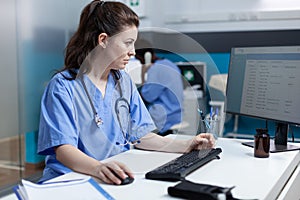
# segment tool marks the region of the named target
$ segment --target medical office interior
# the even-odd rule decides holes
[[[233,114],[224,112],[224,103],[226,99],[226,85],[232,47],[270,46],[293,46],[300,45],[300,1],[294,0],[225,0],[221,1],[215,0],[122,0],[128,5],[135,10],[141,19],[139,36],[150,41],[155,46],[162,50],[156,53],[161,57],[165,57],[176,63],[182,71],[185,79],[184,104],[184,114],[183,121],[188,122],[178,129],[178,133],[194,135],[201,131],[201,126],[198,108],[202,109],[205,114],[209,113],[210,107],[218,108],[221,116],[219,137],[253,139],[256,128],[264,128],[267,120]],[[64,48],[77,26],[81,9],[90,1],[86,0],[55,0],[49,1],[27,0],[2,0],[0,4],[1,45],[0,64],[1,71],[0,76],[0,186],[1,196],[11,193],[11,187],[21,179],[38,180],[42,173],[44,157],[36,154],[37,137],[41,96],[47,83],[55,71],[63,66],[64,57]],[[290,141],[300,142],[300,128],[291,123],[288,136]],[[270,135],[274,136],[274,121],[269,119],[268,124]]]

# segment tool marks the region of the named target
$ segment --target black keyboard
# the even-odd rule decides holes
[[[145,175],[146,179],[158,180],[169,181],[178,181],[182,180],[189,174],[193,171],[214,159],[219,159],[218,155],[222,152],[221,148],[212,148],[214,149],[194,150],[192,151],[184,154],[160,166],[155,169],[150,171]]]

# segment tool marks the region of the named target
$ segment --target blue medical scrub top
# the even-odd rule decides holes
[[[182,78],[180,70],[177,65],[167,59],[161,59],[163,60],[158,60],[151,66],[147,72],[147,80],[141,90],[141,94],[144,99],[147,103],[149,111],[160,133],[162,133],[170,129],[170,127],[181,122],[183,115],[183,85]]]
[[[128,129],[131,128],[131,132],[130,137],[126,136],[131,143],[139,139],[156,128],[149,113],[142,100],[135,86],[126,72],[120,71],[122,76],[120,80],[123,97],[129,102],[131,122],[128,127],[129,116],[128,107],[124,101],[120,101],[115,109],[115,103],[120,96],[120,92],[117,87],[112,74],[109,75],[105,94],[104,98],[99,90],[86,75],[82,77],[97,113],[103,121],[103,124],[98,127],[95,122],[93,110],[87,95],[79,78],[70,81],[64,78],[61,73],[55,75],[48,84],[43,95],[41,103],[41,111],[38,142],[38,153],[42,155],[46,155],[46,166],[41,181],[47,180],[71,171],[71,170],[56,160],[54,147],[65,144],[69,144],[76,147],[86,154],[98,160],[102,160],[125,151],[129,149],[129,145],[122,146],[116,143],[125,143],[125,139],[120,127],[121,127],[128,133]],[[121,125],[117,119],[116,108],[119,112]],[[70,77],[68,71],[61,72],[66,76]]]

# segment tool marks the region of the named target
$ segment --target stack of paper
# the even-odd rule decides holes
[[[97,182],[90,177],[79,179],[73,179],[47,183],[41,184],[36,184],[26,180],[22,180],[22,184],[14,187],[14,191],[17,196],[18,200],[51,200],[55,199],[60,200],[60,199],[67,200],[91,200],[108,199],[113,200],[111,199],[115,199],[109,195]]]

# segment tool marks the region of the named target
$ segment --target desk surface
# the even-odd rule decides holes
[[[278,153],[272,153],[269,158],[255,158],[253,155],[253,149],[242,145],[242,140],[220,138],[217,143],[217,147],[221,147],[223,151],[220,155],[221,160],[214,160],[205,165],[189,175],[186,179],[199,183],[212,184],[227,187],[236,186],[232,191],[234,197],[245,199],[276,199],[295,168],[300,163],[300,151],[294,151]],[[115,159],[126,164],[135,173],[135,181],[129,185],[119,186],[100,184],[104,189],[117,199],[166,199],[170,198],[167,192],[167,188],[176,184],[176,182],[169,182],[149,180],[145,179],[145,173],[180,155],[172,153],[153,152],[136,150],[129,151],[115,156],[109,159]],[[182,138],[190,136],[177,136]],[[75,174],[69,174],[70,177]]]
[[[220,138],[217,143],[217,147],[221,147],[223,151],[220,155],[221,160],[214,160],[203,166],[185,178],[188,180],[199,183],[212,184],[227,187],[236,186],[232,191],[234,197],[245,199],[276,199],[296,167],[300,162],[300,151],[294,151],[278,153],[272,153],[269,158],[255,158],[253,155],[253,149],[242,145],[241,142],[246,140],[230,139]],[[132,184],[120,186],[101,184],[100,185],[116,199],[166,199],[171,198],[166,191],[169,186],[173,186],[178,182],[169,182],[149,180],[145,179],[145,173],[180,155],[181,154],[143,151],[139,150],[131,150],[110,158],[125,163],[135,173],[135,180]],[[74,177],[83,176],[75,173],[70,173],[57,178],[55,180],[68,179]],[[176,136],[180,138],[188,137],[190,136]]]

